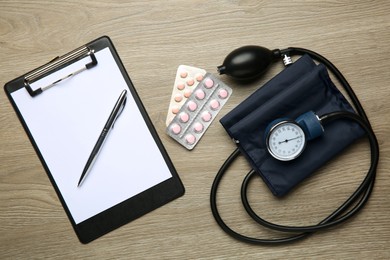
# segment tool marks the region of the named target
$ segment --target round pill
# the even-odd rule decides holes
[[[220,106],[220,105],[219,101],[218,101],[214,99],[215,100],[211,100],[210,104],[210,108],[214,110],[217,110]]]
[[[214,85],[214,81],[212,79],[208,78],[204,81],[204,84],[207,89],[208,88],[212,88]]]
[[[183,97],[182,96],[181,94],[176,94],[174,98],[175,101],[177,102],[181,102]]]
[[[197,109],[197,105],[194,101],[190,100],[187,105],[188,110],[191,111],[195,111]]]
[[[204,111],[201,116],[202,120],[205,122],[209,122],[211,120],[212,116],[210,112],[206,111]]]
[[[179,116],[181,122],[185,123],[188,122],[189,118],[189,117],[188,113],[184,112],[181,112]]]
[[[177,114],[179,112],[180,108],[177,106],[173,106],[171,111],[173,114]]]
[[[196,74],[196,80],[199,82],[203,80],[203,75],[202,74],[198,74],[197,76]]]
[[[180,71],[180,77],[182,78],[186,78],[188,74],[186,71],[182,71],[181,73]]]
[[[203,100],[205,97],[205,93],[202,89],[198,89],[195,93],[196,98],[199,100]]]
[[[223,99],[227,98],[228,94],[228,91],[225,89],[220,89],[218,93],[218,96]]]
[[[180,83],[176,86],[178,90],[183,90],[185,88],[185,84],[181,83]]]
[[[181,132],[181,128],[180,125],[176,124],[173,124],[171,127],[171,129],[172,133],[176,134],[176,135],[180,133]]]
[[[202,132],[204,127],[202,126],[204,125],[199,122],[196,122],[193,126],[194,131],[198,133]]]
[[[188,144],[190,144],[190,145],[195,143],[196,139],[194,135],[190,134],[186,135],[185,139]]]
[[[193,79],[188,79],[186,83],[187,83],[188,86],[193,86],[195,82],[194,81]]]
[[[184,97],[189,98],[191,96],[192,92],[192,90],[188,89],[184,91]]]

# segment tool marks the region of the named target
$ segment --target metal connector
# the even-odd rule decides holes
[[[283,62],[286,67],[292,64],[293,64],[292,58],[286,54],[283,54]]]

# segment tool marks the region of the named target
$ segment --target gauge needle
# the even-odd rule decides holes
[[[294,138],[288,139],[287,139],[284,141],[279,142],[278,141],[279,145],[283,143],[286,143],[293,140],[301,138],[303,136],[299,136]]]

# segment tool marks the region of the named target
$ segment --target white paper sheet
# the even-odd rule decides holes
[[[76,224],[81,222],[129,198],[168,179],[172,176],[129,90],[108,47],[95,54],[99,65],[64,81],[39,95],[35,97],[31,97],[24,87],[11,94],[19,109],[55,181],[65,201]],[[126,106],[110,132],[100,152],[96,161],[81,187],[77,187],[82,171],[93,148],[123,88],[128,90]],[[87,57],[32,84],[33,89],[46,85],[82,67],[91,60]]]

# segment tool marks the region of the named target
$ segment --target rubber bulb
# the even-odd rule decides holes
[[[274,50],[272,51],[264,47],[259,46],[247,45],[234,50],[226,57],[222,65],[217,67],[219,74],[225,74],[233,78],[238,80],[242,80],[246,81],[256,79],[266,71],[270,65],[276,58],[280,57],[280,50]]]

